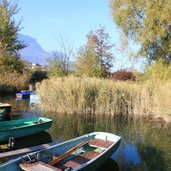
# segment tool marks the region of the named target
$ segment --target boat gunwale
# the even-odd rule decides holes
[[[89,165],[97,160],[99,159],[97,158],[99,158],[112,149],[116,144],[120,144],[122,138],[119,136],[111,133],[103,132],[92,132],[95,133],[95,136],[100,133],[100,134],[111,135],[113,137],[117,138],[117,140],[111,142],[114,142],[108,147],[104,149],[106,150],[104,150],[92,159],[82,164],[76,168],[73,169],[73,171],[78,171]],[[85,134],[87,135],[82,135],[85,136],[90,134]],[[78,138],[80,138],[79,136]],[[91,143],[90,144],[91,146]]]
[[[12,161],[8,161],[0,165],[0,170],[2,166],[3,167],[7,167],[9,165],[7,164],[12,164],[16,162],[16,165],[20,164],[19,163],[21,160],[29,155],[34,155],[38,153],[43,151],[50,150],[56,147],[62,146],[71,142],[75,141],[79,140],[78,141],[87,136],[88,137],[92,137],[90,136],[94,137],[99,134],[113,135],[111,136],[115,137],[115,141],[105,150],[96,157],[95,158],[91,160],[86,163],[85,163],[74,169],[74,171],[77,171],[85,167],[90,164],[96,160],[105,153],[107,152],[117,144],[120,144],[121,138],[120,136],[110,133],[104,132],[91,132],[93,133],[85,134],[83,135],[66,141],[56,144],[46,148],[47,149],[37,150],[39,151],[29,153],[21,157],[19,157],[15,159]],[[18,166],[16,166],[18,167],[20,166]]]
[[[0,132],[10,131],[22,129],[27,128],[33,127],[46,124],[49,123],[53,122],[51,121],[53,120],[48,118],[42,117],[37,117],[39,118],[33,118],[32,122],[30,118],[28,119],[14,120],[6,121],[2,121],[3,123],[2,127],[9,123],[13,121],[19,121],[19,123],[13,124],[15,125],[11,124],[9,126],[9,128],[5,129],[0,129]],[[30,123],[32,123],[36,121],[39,121],[41,119],[43,119],[43,122],[42,123],[32,124],[26,124],[22,126],[16,127],[14,126],[16,125],[24,122],[24,123],[29,121],[30,119]],[[39,119],[37,120],[35,119]],[[10,127],[11,125],[11,129]]]
[[[91,133],[85,134],[81,136],[77,137],[76,137],[72,139],[67,140],[60,143],[59,143],[47,148],[47,149],[56,148],[54,147],[59,146],[73,141],[74,140],[78,140],[83,138],[87,136],[88,137],[92,136],[96,136],[98,134],[105,134],[112,135],[112,136],[117,138],[118,140],[116,141],[118,141],[122,138],[119,136],[111,133],[103,132],[93,132]]]
[[[109,151],[118,143],[120,144],[121,140],[121,136],[119,140],[118,138],[118,141],[112,143],[110,146],[100,153],[98,154],[100,155],[98,155],[89,161],[83,164],[82,164],[78,167],[73,170],[75,171],[79,171],[79,170],[84,168],[85,167],[89,165],[95,161]]]

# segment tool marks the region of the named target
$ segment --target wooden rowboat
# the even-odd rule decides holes
[[[117,150],[119,146],[121,141],[121,137],[110,133],[100,132],[92,132],[94,133],[87,134],[83,136],[75,138],[65,142],[58,144],[54,145],[43,150],[38,151],[8,162],[0,165],[0,171],[19,171],[23,170],[28,171],[39,171],[43,170],[52,171],[91,171],[95,170],[103,164],[106,160],[110,158],[113,153]]]
[[[13,120],[0,122],[0,142],[7,141],[10,137],[17,138],[18,138],[34,134],[40,132],[41,132],[51,127],[52,123],[52,120],[48,118],[40,117],[36,118],[31,118],[27,119]]]

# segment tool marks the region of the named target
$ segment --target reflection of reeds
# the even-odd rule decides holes
[[[123,170],[127,170],[128,166],[124,164],[127,162],[127,157],[125,160],[125,151],[129,151],[131,146],[131,153],[133,149],[139,157],[141,161],[138,165],[135,163],[133,170],[150,170],[158,170],[156,169],[163,170],[161,169],[170,170],[168,163],[171,163],[170,153],[171,153],[170,145],[171,139],[171,127],[166,123],[159,119],[160,120],[153,119],[147,116],[147,117],[128,115],[127,116],[123,115],[116,115],[106,114],[99,115],[89,114],[79,113],[81,114],[75,113],[59,113],[56,115],[48,112],[45,116],[53,118],[53,125],[49,131],[55,141],[59,142],[71,139],[75,137],[80,136],[86,134],[90,132],[99,131],[114,133],[122,137],[122,142],[120,146],[119,154],[117,154],[118,158],[117,157],[117,162],[119,166],[123,166]],[[156,164],[157,160],[160,164]],[[146,163],[146,165],[143,164]]]
[[[44,111],[49,112],[63,112],[71,113],[75,112],[80,113],[85,113],[108,114],[123,114],[146,115],[151,114],[158,115],[163,117],[171,113],[170,98],[171,100],[171,92],[168,87],[171,85],[169,82],[162,85],[156,84],[149,82],[143,83],[141,84],[129,82],[115,82],[111,80],[107,80],[94,78],[87,78],[69,77],[64,78],[55,78],[43,81],[42,83],[37,85],[37,91],[41,98],[41,107]]]

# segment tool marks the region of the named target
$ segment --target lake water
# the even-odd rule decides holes
[[[118,150],[112,155],[111,159],[106,162],[98,171],[171,171],[171,124],[164,123],[161,119],[155,120],[150,117],[146,118],[145,117],[127,116],[96,115],[90,114],[42,114],[38,106],[34,104],[30,104],[29,101],[16,101],[14,97],[7,97],[5,98],[1,98],[0,102],[10,103],[12,106],[12,110],[10,118],[11,119],[27,118],[31,117],[44,116],[49,117],[53,119],[53,124],[51,128],[46,132],[41,133],[36,136],[30,136],[30,137],[20,139],[20,141],[16,142],[16,148],[21,148],[25,146],[30,146],[53,141],[58,142],[64,141],[90,132],[97,131],[103,131],[113,133],[118,135],[122,137],[122,141],[120,146]],[[36,141],[35,137],[37,137]]]

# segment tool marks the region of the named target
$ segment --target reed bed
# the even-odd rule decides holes
[[[50,113],[76,113],[74,112],[81,113],[104,114],[114,114],[149,115],[153,115],[159,117],[166,118],[171,115],[171,107],[170,103],[171,97],[171,89],[168,88],[171,86],[171,81],[163,83],[158,83],[147,81],[143,83],[129,82],[118,82],[111,80],[106,79],[90,78],[68,77],[63,78],[53,78],[45,80],[41,83],[37,84],[37,91],[41,99],[41,103],[40,106],[43,111]]]
[[[14,72],[4,72],[0,73],[0,94],[9,94],[14,93],[19,90],[28,88],[28,84],[29,78],[28,74],[21,74]]]

